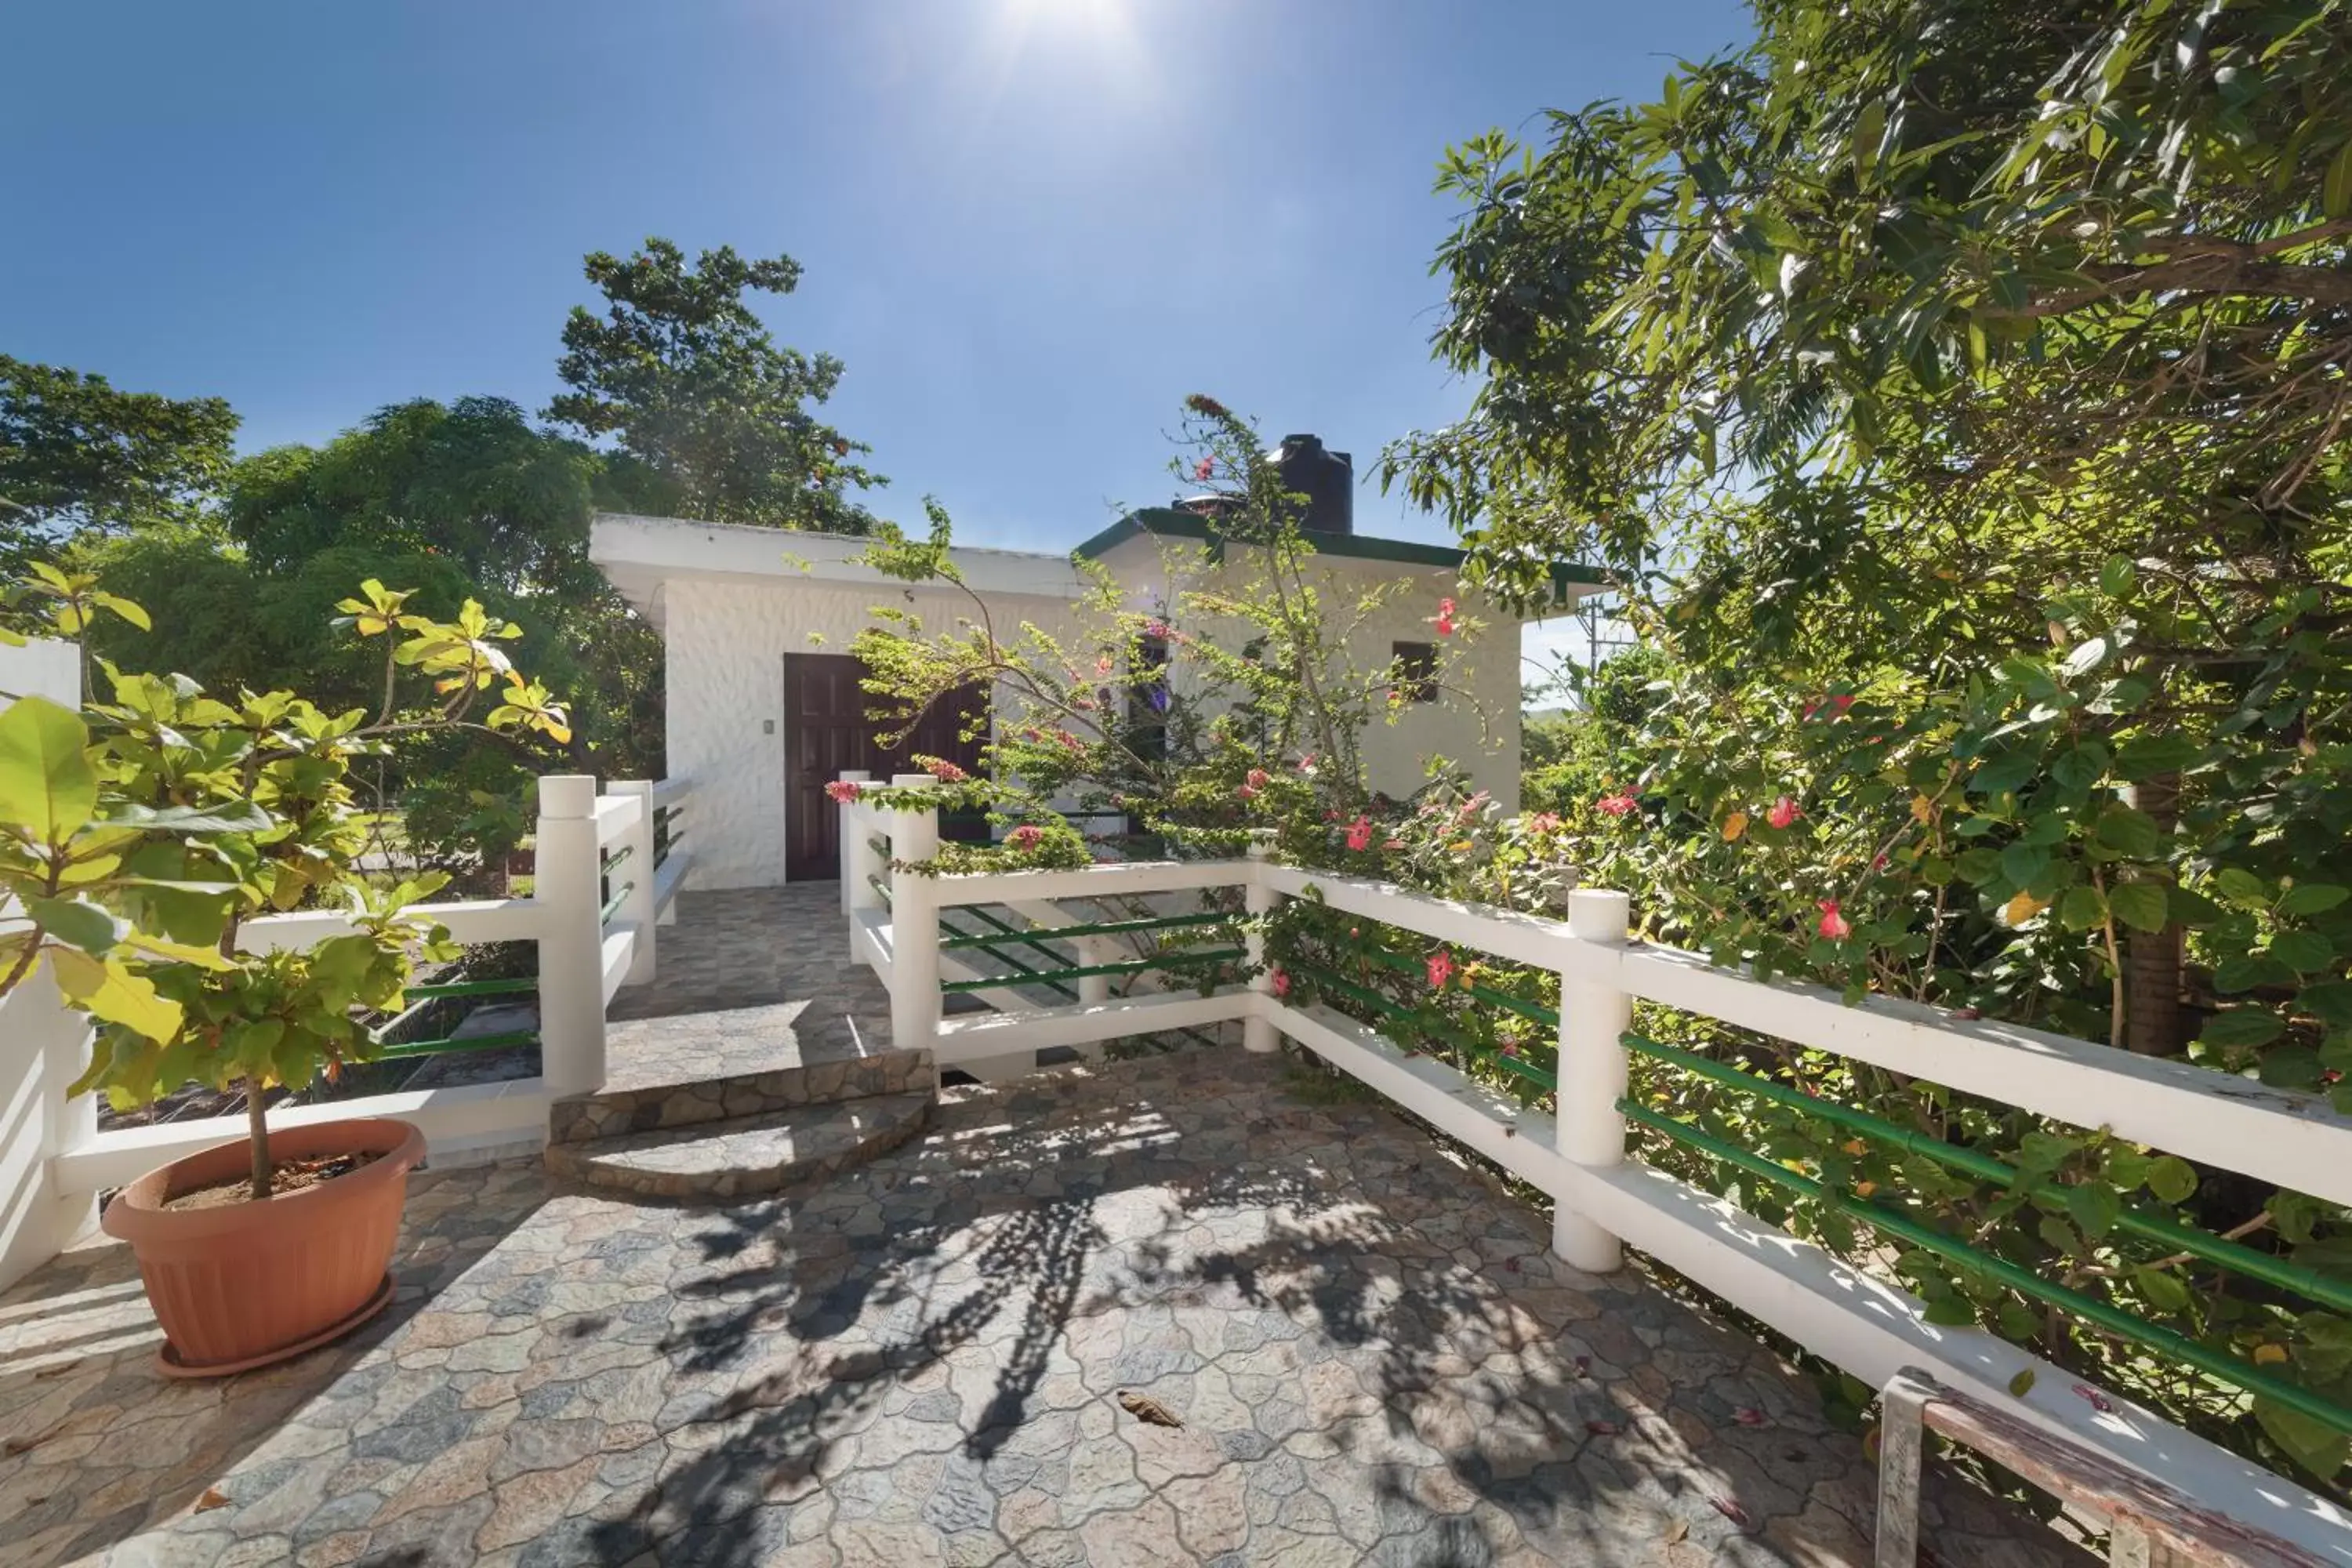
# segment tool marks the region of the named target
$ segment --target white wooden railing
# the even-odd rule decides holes
[[[537,943],[541,1074],[518,1079],[345,1099],[273,1110],[273,1127],[371,1115],[407,1120],[427,1135],[430,1160],[444,1165],[520,1152],[544,1142],[552,1100],[603,1087],[605,1064],[605,1009],[623,984],[650,983],[657,970],[658,932],[693,862],[690,851],[679,847],[656,864],[656,815],[683,805],[692,792],[687,780],[616,782],[601,795],[593,777],[568,775],[541,778],[532,895],[422,904],[415,912],[441,923],[460,944],[525,941]],[[0,1287],[50,1255],[87,1219],[90,1197],[164,1163],[247,1134],[242,1114],[99,1130],[89,1100],[63,1101],[63,1090],[88,1059],[91,1035],[86,1016],[68,1011],[40,977],[0,1003],[0,1031],[11,1044],[0,1056],[0,1100],[24,1123],[5,1130],[6,1163],[0,1170]],[[352,928],[331,910],[256,917],[240,926],[240,944],[251,952],[308,947]],[[606,920],[605,867],[617,855],[612,881],[627,888]]]
[[[866,838],[886,833],[894,860],[920,861],[937,846],[933,814],[852,804],[843,806],[845,889],[854,954],[877,968],[891,990],[894,1045],[929,1045],[942,1065],[1238,1018],[1249,1049],[1271,1050],[1286,1037],[1554,1199],[1554,1250],[1579,1268],[1611,1270],[1626,1245],[1649,1254],[1875,1388],[1906,1365],[2021,1412],[2046,1430],[2097,1450],[2333,1561],[2352,1563],[2352,1518],[2329,1501],[1981,1330],[1929,1324],[1921,1300],[1627,1152],[1625,1030],[1636,998],[1885,1068],[2337,1203],[2352,1205],[2352,1122],[2317,1098],[2018,1026],[1960,1019],[1931,1007],[1875,997],[1850,1006],[1835,992],[1791,981],[1760,982],[1695,954],[1629,941],[1625,894],[1581,889],[1559,920],[1439,898],[1379,880],[1248,860],[1108,864],[1080,869],[892,878],[887,906],[864,879],[882,873]],[[1561,986],[1557,1113],[1528,1107],[1334,1009],[1277,1000],[1261,973],[1246,991],[1169,993],[950,1018],[941,1016],[939,911],[961,906],[1048,904],[1240,887],[1254,915],[1298,897],[1445,942],[1465,963],[1479,952],[1558,973]]]

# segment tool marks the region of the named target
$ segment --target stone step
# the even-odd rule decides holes
[[[868,1097],[927,1090],[936,1083],[936,1069],[929,1049],[882,1049],[857,1055],[840,1050],[820,1056],[803,1049],[794,1024],[802,1004],[785,1005],[614,1023],[608,1027],[606,1085],[598,1092],[559,1100],[551,1109],[551,1145],[696,1126]]]
[[[708,1123],[548,1145],[545,1161],[551,1173],[589,1186],[638,1196],[677,1200],[726,1200],[773,1193],[789,1186],[835,1176],[905,1142],[926,1128],[935,1100],[928,1087],[922,1090],[835,1101]]]

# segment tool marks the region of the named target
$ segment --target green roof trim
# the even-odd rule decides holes
[[[1107,529],[1075,547],[1074,556],[1096,560],[1131,539],[1145,535],[1189,539],[1218,547],[1223,542],[1210,519],[1174,508],[1149,508],[1127,514]],[[1459,570],[1467,553],[1454,548],[1353,534],[1341,535],[1317,533],[1308,536],[1318,552],[1329,555]],[[1563,596],[1570,585],[1602,586],[1606,578],[1590,566],[1557,561],[1549,567],[1555,593]]]

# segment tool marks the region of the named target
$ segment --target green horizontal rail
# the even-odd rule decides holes
[[[891,903],[891,894],[889,887],[879,876],[868,875],[867,881],[878,895],[886,907]]]
[[[1995,1185],[2013,1189],[2023,1174],[2007,1162],[1835,1102],[1817,1099],[1802,1091],[1695,1053],[1629,1032],[1622,1039],[1628,1049],[1733,1088],[1753,1093]],[[2296,1264],[2126,1204],[2116,1219],[2117,1229],[2302,1295],[2339,1310],[2352,1312],[2352,1286]]]
[[[889,841],[881,836],[869,836],[867,846],[870,850],[887,861],[890,853]]]
[[[1024,931],[1009,931],[1005,934],[1018,936],[1025,945],[1037,946],[1049,940],[1066,940],[1081,936],[1109,935],[1227,923],[1241,917],[1228,913],[1205,913],[1079,924],[1049,928],[1033,928]],[[1003,939],[994,935],[959,935],[941,939],[941,948],[982,946]]]
[[[602,908],[600,923],[609,923],[629,894],[635,889],[632,881],[623,883],[621,887],[613,893]]]
[[[376,1059],[390,1059],[533,1045],[540,1042],[539,1031],[531,1029],[462,1037],[451,1037],[427,1041],[407,1043],[384,1047],[376,1054]]]
[[[1016,946],[1026,947],[1043,954],[1057,965],[1067,962],[1064,955],[1049,946],[1034,933],[1024,931],[982,906],[958,906],[961,910],[992,928]]]
[[[604,855],[602,860],[603,868],[608,872],[625,862],[634,854],[636,845],[632,843]]]
[[[1889,1236],[2064,1310],[2086,1321],[2294,1410],[2340,1433],[2352,1435],[2352,1411],[2168,1328],[2148,1322],[2087,1293],[2044,1279],[2027,1269],[1951,1237],[1901,1211],[1838,1190],[1627,1098],[1620,1098],[1616,1108],[1630,1119],[1673,1140],[1849,1215]]]
[[[667,821],[682,814],[687,809],[684,802],[657,807],[655,815],[657,821]]]
[[[1461,988],[1473,997],[1557,1030],[1560,1020],[1559,1010],[1475,983]],[[1397,973],[1425,977],[1425,964],[1401,954],[1364,943],[1335,942],[1341,951],[1361,957]]]
[[[406,987],[404,992],[404,999],[410,1002],[443,997],[461,997],[530,993],[536,991],[538,983],[536,975],[513,978],[444,983]]]
[[[1016,971],[1015,974],[1000,977],[1001,983],[1007,985],[1024,984],[1041,984],[1066,1000],[1077,1001],[1077,994],[1057,982],[1037,979],[1045,972],[1013,956],[999,946],[987,945],[1003,939],[982,935],[974,941],[958,944],[976,947]],[[967,934],[942,922],[942,929],[961,937]]]
[[[1176,969],[1173,958],[1195,962],[1223,961],[1244,956],[1242,949],[1218,949],[1192,952],[1173,953],[1159,958],[1105,964],[1078,966],[1054,971],[1035,972],[1021,983],[1041,984],[1100,975],[1133,974],[1157,969]],[[941,991],[956,992],[999,988],[1013,981],[1013,977],[998,976],[976,980],[942,982]]]
[[[1294,963],[1290,967],[1326,989],[1391,1016],[1411,1016],[1413,1010],[1319,967]],[[1557,1075],[1524,1059],[1470,1041],[1467,1048],[1508,1072],[1549,1091],[1558,1092]]]

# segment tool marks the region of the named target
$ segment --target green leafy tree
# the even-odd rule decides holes
[[[558,374],[572,390],[554,398],[546,415],[593,439],[610,437],[637,467],[616,477],[636,490],[640,503],[707,520],[849,533],[866,532],[873,520],[850,493],[885,482],[854,459],[869,449],[819,420],[809,408],[828,400],[845,369],[837,358],[781,347],[744,297],[751,290],[783,296],[797,288],[802,268],[792,258],[744,258],[729,246],[704,251],[692,267],[676,244],[654,237],[625,260],[600,250],[586,257],[585,273],[608,301],[603,315],[575,306],[565,326]]]
[[[237,417],[220,398],[173,399],[158,394],[121,392],[102,377],[0,355],[0,571],[12,580],[37,552],[84,533],[119,531],[164,521],[184,521],[197,514],[230,467]]]
[[[2332,0],[2257,0],[2224,6],[1955,0],[1761,0],[1752,47],[1673,70],[1655,100],[1555,114],[1534,148],[1490,134],[1454,150],[1440,183],[1466,210],[1438,259],[1451,293],[1436,351],[1482,388],[1466,420],[1392,448],[1384,473],[1456,523],[1498,590],[1533,592],[1535,563],[1564,553],[1604,562],[1634,594],[1630,615],[1664,663],[1654,706],[1602,728],[1612,781],[1563,808],[1595,873],[1629,889],[1652,931],[1729,961],[2021,1018],[2337,1097],[2352,1067],[2352,18]],[[2343,1215],[2303,1197],[2205,1184],[2093,1135],[2041,1127],[1864,1069],[1830,1082],[1769,1043],[1727,1036],[1708,1043],[1935,1135],[2037,1152],[2027,1201],[1857,1163],[1814,1122],[1709,1104],[1693,1108],[1729,1137],[1846,1179],[1894,1184],[1948,1226],[2346,1398],[2352,1335],[2332,1312],[2294,1313],[2119,1243],[2103,1216],[2134,1190],[2338,1271]],[[1910,1258],[1902,1265],[1944,1321],[1979,1321],[2119,1381],[2218,1435],[2332,1479],[2347,1447],[2329,1427],[2255,1400],[2258,1433],[2239,1429],[2234,1394],[2127,1364],[2108,1345],[1991,1286]],[[1866,1263],[1869,1247],[1800,1205],[1793,1221]]]

